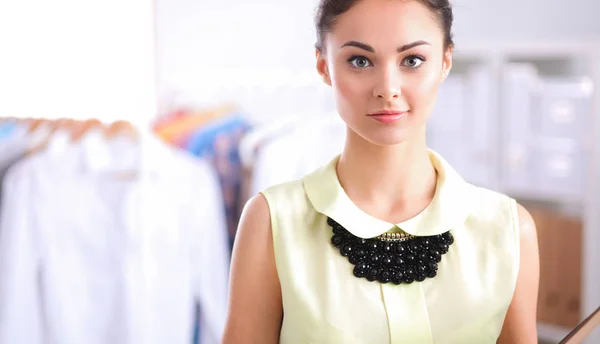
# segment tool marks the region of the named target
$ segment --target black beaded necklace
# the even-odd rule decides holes
[[[448,252],[449,246],[453,244],[454,239],[450,231],[435,236],[414,236],[402,234],[385,234],[375,238],[365,239],[356,237],[335,221],[328,217],[327,222],[333,229],[333,235],[330,242],[340,251],[342,256],[347,257],[350,263],[354,265],[353,274],[359,278],[365,278],[370,281],[378,281],[382,283],[387,283],[391,282],[397,285],[403,283],[409,284],[415,281],[421,282],[428,278],[432,278],[437,275],[438,265],[442,256]]]

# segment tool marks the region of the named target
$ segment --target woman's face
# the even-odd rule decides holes
[[[338,17],[331,31],[327,34],[323,54],[317,53],[317,68],[327,84],[332,86],[338,111],[350,129],[364,139],[374,144],[383,146],[399,144],[425,132],[425,124],[435,105],[439,85],[446,77],[451,67],[451,48],[444,52],[444,34],[433,13],[428,8],[416,1],[363,0]]]

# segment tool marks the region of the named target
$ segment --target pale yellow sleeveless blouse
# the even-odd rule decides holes
[[[507,196],[469,184],[437,153],[430,150],[429,155],[438,173],[438,181],[435,195],[430,205],[420,214],[404,223],[392,224],[375,218],[360,210],[347,196],[337,179],[336,166],[339,156],[323,167],[300,180],[271,187],[263,192],[270,206],[276,265],[282,292],[284,315],[280,338],[280,343],[363,343],[367,344],[394,343],[495,343],[500,333],[506,313],[514,292],[519,264],[519,241],[516,202]],[[455,239],[447,254],[443,255],[436,277],[409,284],[382,284],[353,276],[353,266],[331,243],[332,229],[327,223],[327,215],[358,237],[371,238],[386,232],[401,229],[413,235],[436,235],[450,230]]]

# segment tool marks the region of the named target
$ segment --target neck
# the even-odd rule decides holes
[[[346,144],[337,166],[338,178],[345,191],[355,204],[366,212],[373,216],[392,223],[398,223],[406,220],[420,213],[431,201],[435,193],[437,178],[435,169],[430,160],[424,133],[417,138],[392,146],[377,146],[365,140],[351,130],[348,130]]]

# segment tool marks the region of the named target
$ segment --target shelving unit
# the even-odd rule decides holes
[[[480,114],[492,122],[477,125],[488,133],[484,151],[480,152],[467,152],[467,162],[463,161],[465,169],[484,163],[486,169],[485,178],[480,178],[474,182],[507,194],[520,200],[548,202],[563,209],[568,213],[581,217],[583,225],[581,236],[581,277],[580,321],[593,312],[600,304],[600,41],[564,42],[476,43],[460,43],[454,54],[455,67],[453,73],[466,78],[472,70],[477,68],[485,70],[489,77],[488,91],[489,95],[487,114]],[[580,196],[564,197],[563,193],[558,193],[521,190],[516,192],[506,181],[506,144],[503,140],[502,130],[510,130],[508,122],[507,104],[503,103],[503,97],[508,90],[504,87],[503,70],[514,62],[521,63],[531,63],[545,76],[564,76],[579,77],[584,75],[589,76],[593,101],[586,119],[586,123],[580,134],[585,144],[583,179],[588,182]],[[539,321],[538,332],[540,340],[558,342],[572,329]],[[597,329],[585,343],[600,343],[600,329]],[[433,130],[433,142],[439,133]],[[472,147],[481,143],[471,142]]]

